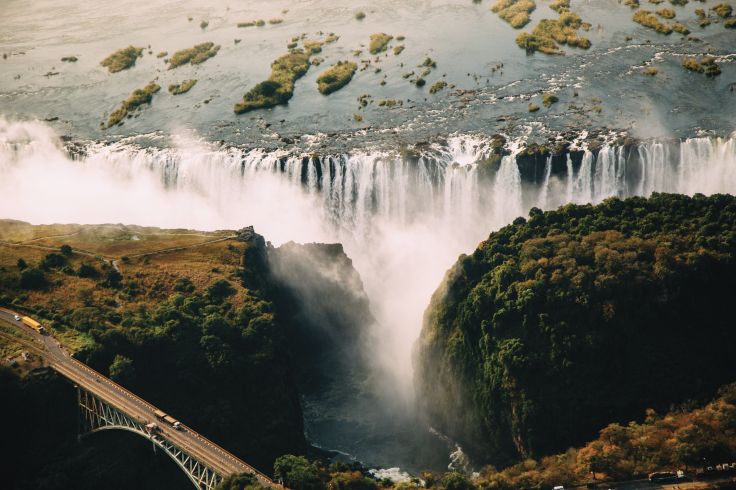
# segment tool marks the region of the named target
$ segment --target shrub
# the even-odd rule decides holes
[[[48,285],[48,281],[43,270],[38,268],[30,268],[22,271],[20,278],[19,286],[23,289],[34,290],[40,290],[46,288]]]
[[[715,12],[719,17],[725,18],[730,17],[732,14],[733,9],[732,9],[731,5],[725,3],[721,3],[711,8],[711,10]]]
[[[434,94],[446,88],[447,84],[444,80],[443,80],[435,82],[429,89],[430,94]]]
[[[95,278],[99,276],[99,271],[92,265],[87,263],[83,263],[78,267],[77,275],[82,278]]]
[[[317,467],[303,456],[285,455],[276,459],[274,463],[274,475],[275,479],[283,483],[287,488],[294,490],[323,490],[324,488],[320,480]]]
[[[133,46],[129,46],[129,47],[118,50],[108,56],[100,63],[103,67],[107,67],[110,73],[115,73],[130,68],[135,65],[137,58],[141,57],[143,52],[143,48],[137,48]]]
[[[169,60],[169,70],[188,63],[193,65],[200,64],[213,57],[216,56],[221,46],[210,42],[205,42],[194,46],[194,47],[181,50],[174,53]]]
[[[186,80],[178,84],[173,84],[169,85],[168,90],[172,95],[178,95],[183,94],[189,91],[197,83],[197,79],[189,79],[191,80]]]
[[[385,51],[389,43],[393,38],[393,36],[383,33],[375,33],[370,35],[369,52],[374,55]]]
[[[119,123],[132,111],[144,104],[150,104],[153,96],[156,93],[160,90],[160,86],[152,81],[142,89],[137,89],[126,99],[120,104],[122,105],[110,114],[106,127],[109,128]]]
[[[118,354],[115,357],[109,368],[109,377],[118,383],[127,384],[131,383],[135,378],[135,368],[132,359]]]
[[[551,106],[559,101],[559,99],[556,95],[549,93],[543,95],[543,105],[547,108],[551,107]]]
[[[317,79],[318,89],[322,94],[327,95],[340,89],[349,83],[353,77],[357,69],[357,63],[346,61],[339,61],[339,62],[319,75]]]
[[[498,0],[491,8],[492,11],[498,14],[500,18],[507,22],[514,28],[520,28],[526,25],[530,20],[529,14],[536,9],[536,5],[534,0]]]
[[[207,294],[211,301],[218,303],[222,302],[228,297],[236,293],[236,291],[228,281],[224,279],[220,279],[211,284],[207,289]]]
[[[234,113],[239,114],[262,108],[266,108],[285,103],[292,97],[295,81],[306,73],[310,67],[309,54],[298,49],[276,59],[271,66],[271,74],[268,80],[259,83],[243,96],[243,101],[236,104],[234,108]]]
[[[634,22],[638,23],[643,26],[647,27],[663,34],[668,35],[672,33],[672,28],[668,25],[660,21],[655,14],[650,11],[644,9],[640,9],[634,14],[633,18]]]
[[[62,255],[55,253],[48,253],[45,257],[41,263],[41,267],[45,270],[53,269],[57,269],[62,267],[67,264],[67,259]]]

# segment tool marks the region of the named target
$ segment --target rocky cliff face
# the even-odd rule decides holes
[[[432,425],[457,440],[476,462],[505,465],[529,456],[541,456],[584,442],[609,423],[633,420],[648,408],[665,410],[673,403],[712,395],[720,384],[732,381],[736,375],[731,360],[736,353],[736,335],[728,292],[736,288],[736,199],[730,196],[694,197],[655,194],[651,199],[608,200],[597,206],[565,206],[551,213],[533,209],[528,220],[522,218],[488,237],[472,255],[461,257],[432,298],[416,348],[415,367],[419,403]]]
[[[296,371],[301,393],[318,391],[326,377],[332,377],[342,362],[361,363],[361,341],[373,319],[360,277],[340,244],[299,244],[290,242],[276,248],[265,242],[264,238],[247,228],[241,235],[248,244],[244,256],[244,285],[250,288],[259,288],[273,302],[279,324],[288,331],[290,351],[299,367]]]

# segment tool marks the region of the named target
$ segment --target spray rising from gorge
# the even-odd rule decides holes
[[[495,152],[493,139],[475,136],[454,136],[443,142],[414,147],[317,156],[307,153],[226,147],[174,137],[167,148],[147,147],[129,143],[64,145],[49,127],[37,122],[0,122],[0,166],[3,216],[38,223],[67,222],[87,223],[116,222],[210,230],[252,225],[271,242],[341,242],[361,276],[377,321],[371,334],[372,357],[378,361],[381,376],[375,377],[387,399],[410,401],[412,393],[412,347],[421,327],[422,314],[444,273],[460,254],[474,248],[488,233],[526,214],[532,206],[549,210],[565,203],[595,203],[612,196],[650,195],[653,191],[707,194],[736,191],[736,139],[716,137],[609,144],[594,149],[581,145],[552,156],[522,152],[523,141],[510,142],[503,153]],[[358,448],[342,448],[363,459]]]

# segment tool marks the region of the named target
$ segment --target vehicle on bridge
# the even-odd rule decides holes
[[[23,324],[39,332],[40,334],[45,335],[46,331],[44,327],[37,321],[27,316],[23,316],[21,320]]]
[[[154,414],[156,418],[170,425],[177,430],[183,431],[184,429],[180,422],[164,412],[160,410],[155,410]]]
[[[161,432],[161,428],[155,423],[150,423],[145,426],[148,432],[152,434],[156,433]]]
[[[656,472],[649,474],[648,478],[650,482],[655,483],[664,483],[677,482],[678,476],[676,473],[664,471],[659,471],[661,472]]]

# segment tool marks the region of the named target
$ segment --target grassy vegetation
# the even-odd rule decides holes
[[[389,43],[393,38],[393,36],[383,33],[375,33],[370,35],[369,52],[374,55],[385,51]]]
[[[530,102],[528,105],[528,111],[531,113],[536,112],[540,110],[540,107],[536,104]]]
[[[359,11],[355,13],[355,19],[358,20],[363,20],[366,16],[365,12],[361,11]]]
[[[62,57],[61,60],[63,62],[68,62],[72,63],[78,61],[78,58],[75,56],[65,56],[67,57]]]
[[[323,45],[324,47],[325,42],[320,40],[307,40],[303,44],[304,50],[310,55],[320,53],[322,50]]]
[[[189,79],[191,80],[186,80],[178,84],[173,84],[169,85],[168,90],[172,95],[177,95],[187,93],[192,88],[196,85],[197,81],[196,79]]]
[[[667,24],[660,21],[655,14],[650,11],[643,9],[639,9],[633,16],[633,21],[643,26],[654,30],[660,33],[667,35],[671,34],[673,28]]]
[[[394,55],[398,55],[402,53],[405,48],[405,46],[403,45],[398,45],[394,47],[393,51]]]
[[[354,331],[371,316],[364,296],[351,293],[360,281],[340,245],[288,245],[271,250],[259,235],[226,231],[207,233],[185,230],[165,230],[122,225],[34,227],[20,222],[0,221],[0,303],[36,317],[80,359],[243,457],[267,473],[278,455],[305,452],[306,446],[294,371],[318,370],[335,349],[325,337]],[[292,270],[314,297],[302,302],[275,270]],[[23,273],[27,270],[39,271],[45,283],[40,287],[24,284]],[[24,401],[0,378],[1,392],[18,405]],[[74,488],[105,488],[99,485],[88,485],[80,474]],[[71,437],[76,435],[75,417],[68,417]],[[56,456],[60,466],[69,466],[64,456]],[[43,238],[30,244],[16,243],[29,238]],[[313,386],[319,376],[304,375]],[[75,392],[64,385],[72,401]],[[26,488],[41,488],[45,485],[29,484]],[[108,262],[115,258],[119,271]]]
[[[533,208],[528,216],[491,234],[474,252],[460,258],[433,296],[416,349],[415,362],[418,399],[434,427],[453,438],[477,458],[498,466],[553,454],[589,440],[611,421],[636,419],[647,407],[663,412],[674,403],[711,398],[719,386],[734,381],[732,359],[736,352],[736,331],[730,328],[733,308],[730,292],[736,284],[736,197],[726,195],[694,196],[655,194],[650,198],[609,199],[598,205],[567,205],[549,213]],[[612,455],[610,464],[626,466],[626,458]],[[652,440],[653,448],[666,446]]]
[[[320,74],[317,79],[318,89],[322,94],[327,95],[338,90],[348,84],[352,79],[357,69],[357,63],[346,61],[340,61]]]
[[[133,111],[145,104],[150,104],[153,96],[156,93],[160,90],[160,86],[152,81],[142,89],[137,89],[126,99],[121,103],[120,107],[113,111],[109,116],[106,127],[109,128],[118,124]]]
[[[549,7],[553,10],[559,13],[570,10],[570,0],[554,0],[550,3]]]
[[[168,52],[166,51],[162,51],[158,53],[157,53],[156,57],[159,58],[163,58],[167,56],[168,54]]]
[[[521,488],[550,488],[555,485],[571,486],[591,481],[591,477],[601,480],[626,480],[642,478],[655,471],[688,470],[703,464],[703,458],[710,461],[730,461],[736,451],[736,438],[733,431],[733,425],[736,421],[736,385],[727,385],[720,390],[717,398],[701,407],[693,408],[684,407],[660,415],[654,410],[647,410],[640,421],[627,424],[612,423],[600,431],[598,438],[579,448],[537,460],[528,460],[500,471],[490,468],[483,470],[478,480],[473,483],[481,488],[492,488],[501,490]]]
[[[283,19],[279,18],[271,18],[273,19],[269,19],[268,23],[272,25],[275,25],[283,23]]]
[[[596,438],[581,447],[538,459],[529,458],[521,462],[500,470],[488,465],[472,476],[459,471],[440,473],[425,471],[409,481],[397,483],[386,480],[378,480],[358,464],[334,463],[330,465],[322,461],[310,461],[302,456],[284,455],[276,459],[274,466],[274,476],[288,488],[303,490],[420,490],[493,490],[550,489],[556,486],[579,488],[609,488],[611,481],[622,481],[647,478],[648,474],[658,471],[672,472],[681,469],[693,476],[692,468],[701,466],[704,460],[716,462],[730,462],[736,452],[736,385],[726,385],[720,389],[716,398],[701,406],[685,405],[660,414],[650,408],[643,413],[640,422],[632,421],[627,424],[613,423],[600,430]],[[260,490],[252,477],[242,474],[227,477],[215,490]],[[732,484],[723,486],[702,482],[695,485],[703,490],[732,488]]]
[[[549,93],[545,93],[542,99],[543,105],[547,108],[551,107],[551,106],[559,101],[559,99],[556,95]]]
[[[682,66],[688,70],[691,71],[704,74],[709,77],[714,77],[721,74],[720,68],[713,57],[706,56],[699,60],[693,57],[685,57],[682,62]]]
[[[733,9],[731,5],[725,3],[721,3],[711,8],[712,11],[716,13],[719,17],[723,18],[727,18],[732,15]]]
[[[213,57],[216,56],[221,46],[210,42],[205,42],[194,46],[194,47],[181,50],[174,53],[169,60],[169,70],[183,65],[189,63],[193,65],[200,64]]]
[[[643,73],[647,75],[654,76],[658,74],[658,70],[656,67],[648,66],[643,69],[642,72]]]
[[[639,8],[640,5],[639,0],[624,0],[624,5],[626,5],[632,8],[633,9]]]
[[[239,114],[262,108],[267,108],[286,103],[293,96],[294,82],[306,73],[311,65],[309,60],[310,54],[300,49],[296,49],[278,58],[271,64],[271,74],[267,80],[259,83],[244,95],[243,100],[234,106],[234,113]]]
[[[673,31],[679,33],[683,35],[689,35],[691,31],[683,24],[679,22],[673,22],[672,27]]]
[[[441,80],[436,82],[431,86],[429,90],[430,94],[434,94],[443,90],[447,87],[447,82],[443,81],[445,80]]]
[[[587,49],[591,46],[590,40],[586,37],[578,35],[578,30],[583,26],[583,22],[577,14],[569,11],[564,11],[558,19],[542,19],[533,29],[531,33],[523,32],[518,35],[516,39],[517,45],[529,53],[537,51],[547,54],[560,54],[561,52],[559,44]]]
[[[63,344],[75,351],[78,358],[224,444],[265,469],[270,468],[274,457],[285,452],[304,450],[303,430],[296,389],[286,360],[293,350],[284,343],[296,333],[287,334],[287,323],[277,323],[274,303],[277,294],[259,282],[264,246],[238,240],[212,241],[228,236],[231,232],[201,233],[183,230],[158,230],[110,225],[102,227],[86,226],[81,239],[91,254],[101,254],[112,245],[129,260],[117,256],[120,274],[105,260],[73,253],[49,260],[55,252],[28,248],[0,246],[0,304],[12,304],[42,321]],[[30,269],[43,271],[47,285],[41,289],[24,289],[17,259],[24,258]],[[67,237],[48,237],[48,243],[65,244]],[[127,359],[127,370],[116,369],[116,359]],[[251,403],[258,392],[267,399]],[[82,267],[97,271],[91,277]],[[191,403],[194,392],[198,403]],[[157,253],[160,247],[169,251]]]
[[[676,15],[675,11],[673,9],[667,8],[661,8],[656,10],[656,14],[663,18],[667,19],[671,19],[675,17]]]
[[[391,108],[396,106],[400,106],[404,105],[402,100],[392,99],[383,99],[378,102],[378,106],[380,107],[384,107]]]
[[[536,5],[534,0],[497,0],[490,9],[499,15],[499,17],[507,22],[514,28],[521,28],[528,24],[530,20],[529,14],[536,9]]]
[[[133,67],[135,64],[137,59],[142,56],[144,48],[137,48],[133,46],[128,46],[130,47],[120,49],[111,54],[103,60],[102,60],[100,64],[108,69],[110,73],[115,73]]]

